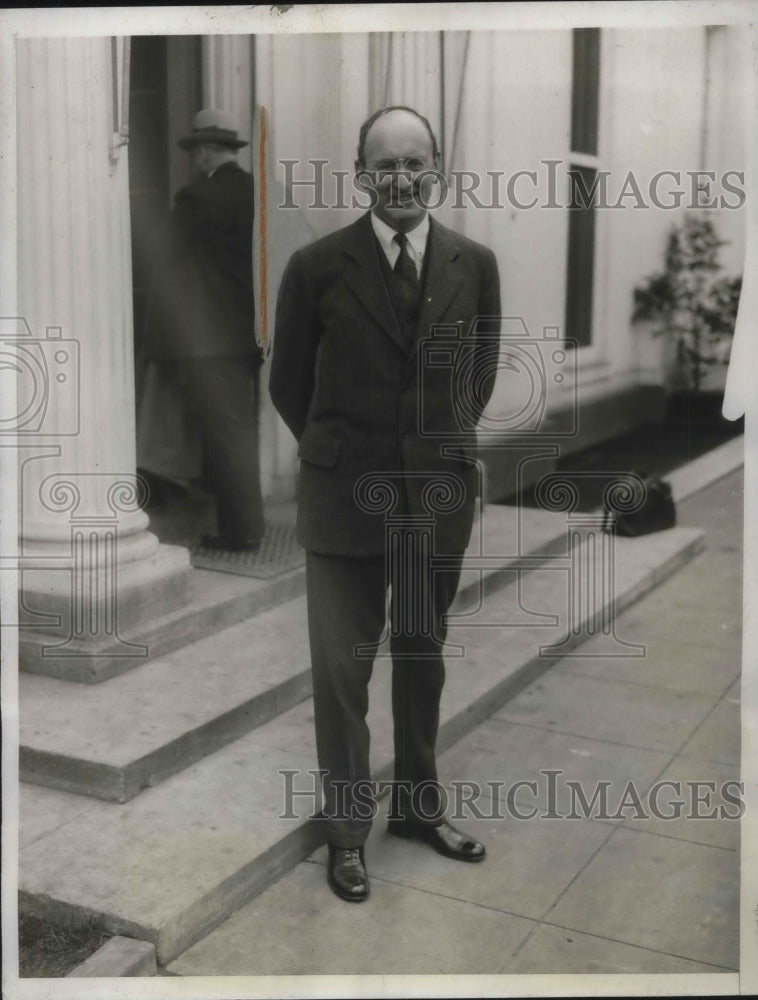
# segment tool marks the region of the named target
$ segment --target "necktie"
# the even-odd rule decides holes
[[[394,240],[401,249],[394,266],[394,273],[404,280],[412,291],[417,292],[419,281],[415,263],[411,258],[408,249],[408,241],[406,235],[402,233],[398,233],[394,236]]]

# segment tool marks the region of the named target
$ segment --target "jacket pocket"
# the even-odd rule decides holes
[[[333,468],[337,463],[341,447],[341,441],[328,438],[308,437],[307,432],[300,440],[297,454],[300,459],[314,465],[326,468]]]

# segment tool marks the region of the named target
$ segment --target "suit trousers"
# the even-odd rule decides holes
[[[262,537],[264,528],[262,499],[260,485],[258,431],[258,366],[253,355],[187,358],[177,362],[188,405],[200,424],[203,449],[203,476],[207,489],[215,496],[218,533],[224,541],[235,544]]]
[[[387,628],[392,662],[392,698],[395,761],[391,813],[417,823],[439,824],[444,811],[438,790],[435,749],[439,722],[439,708],[445,673],[442,651],[446,632],[444,619],[457,590],[463,554],[446,557],[444,568],[436,568],[412,531],[395,558],[330,556],[306,552],[307,604],[313,680],[316,737],[319,767],[323,774],[323,814],[328,842],[340,847],[357,847],[367,839],[374,807],[369,760],[370,735],[366,719],[368,707],[368,688],[377,652],[386,649]],[[389,663],[383,655],[379,657],[380,666]]]

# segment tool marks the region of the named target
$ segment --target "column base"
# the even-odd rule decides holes
[[[25,671],[87,683],[96,683],[135,667],[163,651],[162,644],[155,641],[178,610],[192,601],[192,573],[188,550],[177,546],[162,545],[151,557],[117,567],[115,571],[115,600],[96,586],[84,594],[71,569],[22,569],[19,617],[19,667]]]

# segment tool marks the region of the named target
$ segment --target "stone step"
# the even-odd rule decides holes
[[[189,603],[135,628],[123,630],[117,639],[109,638],[65,658],[44,653],[45,649],[61,641],[39,633],[25,634],[19,662],[21,672],[88,685],[96,685],[129,672],[141,669],[163,655],[207,636],[211,636],[234,624],[303,593],[305,588],[304,567],[289,570],[267,579],[258,579],[194,568],[189,571],[192,598]],[[124,643],[132,643],[141,648],[137,655],[124,655]],[[146,646],[147,655],[140,650]]]
[[[53,632],[40,627],[33,612],[26,611],[27,625],[21,635],[19,666],[24,672],[87,684],[97,684],[135,669],[167,653],[222,630],[303,593],[305,588],[304,566],[298,566],[264,577],[254,577],[230,572],[222,560],[206,569],[194,567],[188,570],[186,582],[191,598],[188,604],[185,597],[168,603],[160,586],[158,573],[147,590],[149,603],[151,588],[155,616],[139,625],[125,626],[122,621],[117,635],[104,635],[98,641],[89,636],[86,644],[73,640],[68,642],[65,658],[49,649],[64,640],[70,627],[70,607],[61,608],[60,622]],[[193,532],[177,531],[166,512],[159,509],[156,515],[162,544],[156,559],[158,564],[184,559],[189,566],[190,555],[186,548],[193,540]],[[294,529],[296,510],[295,502],[265,504],[266,524],[272,529],[266,536],[275,547],[283,533]],[[266,562],[265,569],[270,572],[272,566]],[[119,619],[121,607],[119,593]]]
[[[52,678],[26,674],[20,676],[20,773],[22,780],[121,803],[262,724],[310,695],[311,687],[304,596],[299,596],[109,680],[107,684],[83,686]],[[565,517],[541,511],[491,506],[479,520],[466,559],[481,566],[463,571],[456,607],[474,603],[512,579],[518,566],[527,570],[533,560],[567,551]]]
[[[116,805],[31,785],[21,785],[19,877],[20,903],[22,909],[99,914],[113,932],[154,942],[159,962],[165,965],[313,850],[322,838],[318,826],[307,819],[316,806],[312,769],[316,769],[311,700],[307,699],[129,802]],[[615,595],[582,584],[581,593],[571,593],[571,556],[559,556],[488,597],[476,610],[451,622],[446,684],[441,709],[440,749],[447,747],[556,662],[555,655],[568,654],[589,635],[600,631],[609,653],[632,655],[636,650],[627,644],[645,637],[614,635],[612,618],[694,556],[703,546],[702,531],[677,528],[639,539],[615,541]],[[376,777],[387,776],[392,763],[388,660],[379,657],[371,684],[372,766]],[[601,580],[602,546],[579,545],[572,565],[585,568],[580,581]],[[287,799],[286,781],[303,794]],[[570,622],[570,608],[580,620]]]

